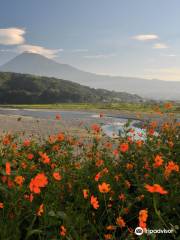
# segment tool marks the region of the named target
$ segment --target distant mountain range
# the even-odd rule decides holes
[[[75,82],[94,88],[101,88],[109,90],[113,90],[119,92],[126,92],[139,95],[143,97],[156,99],[171,100],[180,100],[180,82],[158,80],[154,79],[150,80],[138,78],[117,76],[117,77],[103,75],[99,75],[83,71],[82,71],[67,64],[58,63],[41,55],[33,53],[24,52],[0,67],[0,71],[8,72],[25,73],[37,75],[42,76],[53,77],[71,81]]]
[[[133,102],[138,103],[144,101],[141,97],[135,95],[122,92],[117,92],[100,89],[95,89],[72,82],[65,80],[58,79],[47,77],[42,77],[33,75],[16,73],[12,73],[0,72],[0,104],[26,104],[59,103],[80,103],[84,102],[91,103],[99,103],[122,102]]]

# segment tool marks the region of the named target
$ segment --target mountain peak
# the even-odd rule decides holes
[[[29,51],[25,51],[15,57],[14,59],[21,58],[37,58],[46,59],[52,61],[53,61],[53,60],[45,56],[38,53],[33,52]]]
[[[95,88],[102,88],[122,92],[122,91],[140,95],[140,96],[152,98],[157,99],[179,99],[180,86],[180,82],[167,81],[157,80],[151,80],[129,77],[123,77],[119,76],[115,77],[95,74],[82,71],[71,66],[67,64],[62,64],[48,58],[37,53],[29,52],[26,51],[19,55],[14,58],[7,63],[0,67],[0,71],[6,72],[10,72],[30,74],[41,76],[53,77],[80,83],[80,84]]]
[[[60,63],[55,62],[55,61],[44,56],[40,54],[27,51],[25,51],[8,62],[2,66],[0,67],[0,71],[13,72],[20,73],[24,73],[45,76],[51,76],[51,78],[55,72],[61,67],[62,67]],[[55,77],[59,77],[61,76],[57,76]]]

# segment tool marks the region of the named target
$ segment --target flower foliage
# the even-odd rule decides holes
[[[95,124],[89,129],[90,134],[87,139],[78,138],[62,132],[52,136],[42,142],[31,138],[23,140],[16,136],[7,134],[1,137],[0,146],[0,239],[79,239],[83,240],[102,239],[134,239],[134,229],[139,226],[143,228],[157,229],[172,228],[174,240],[178,235],[176,223],[180,221],[179,217],[180,207],[180,176],[179,172],[180,156],[180,126],[172,118],[160,125],[154,121],[143,126],[147,131],[147,140],[133,140],[128,134],[117,139],[110,139],[104,136],[99,125]],[[60,121],[60,116],[56,117]],[[158,135],[153,134],[158,131]]]

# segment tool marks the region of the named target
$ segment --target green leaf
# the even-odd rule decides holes
[[[26,236],[25,240],[29,239],[29,237],[33,236],[31,235],[42,234],[43,232],[43,231],[38,229],[34,229],[34,230],[29,231],[27,235]]]

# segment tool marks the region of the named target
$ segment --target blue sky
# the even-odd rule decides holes
[[[143,0],[32,0],[28,1],[20,0],[1,0],[0,31],[0,64],[4,63],[18,54],[26,50],[39,53],[63,63],[67,63],[84,70],[101,74],[132,76],[150,78],[158,78],[166,80],[180,80],[180,2],[179,0],[151,0],[147,1]]]

